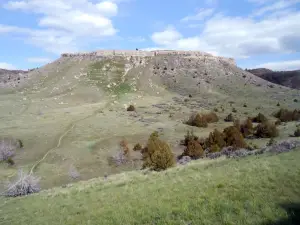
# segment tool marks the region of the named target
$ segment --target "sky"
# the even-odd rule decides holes
[[[16,1],[6,0],[0,0],[0,68],[15,69],[28,69],[42,66],[60,57],[60,53],[71,52],[84,52],[102,49],[138,49],[147,50],[162,49],[195,50],[211,53],[215,55],[235,58],[238,66],[245,69],[265,67],[274,70],[287,70],[300,69],[300,0],[20,0]]]

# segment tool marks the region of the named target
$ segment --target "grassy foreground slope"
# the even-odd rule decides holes
[[[110,177],[106,180],[95,179],[87,182],[81,182],[70,187],[53,189],[31,196],[13,199],[2,199],[4,203],[0,207],[0,224],[29,224],[33,225],[50,224],[106,224],[140,224],[225,224],[300,224],[296,220],[297,214],[292,215],[290,208],[296,204],[300,205],[300,150],[292,152],[269,156],[268,155],[254,156],[238,160],[228,160],[220,159],[216,161],[199,160],[187,166],[174,168],[161,173],[151,173],[145,174],[138,172],[123,173]]]

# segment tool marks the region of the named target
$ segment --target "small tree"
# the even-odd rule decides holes
[[[234,118],[231,112],[224,120],[226,122],[233,122],[234,120]]]
[[[250,118],[249,118],[245,121],[243,121],[245,122],[241,125],[240,130],[243,136],[244,137],[248,137],[248,136],[253,134],[254,131],[252,122]]]
[[[142,150],[143,160],[143,168],[149,168],[153,170],[158,171],[164,170],[171,167],[175,165],[175,161],[174,156],[168,144],[158,138],[157,133],[153,133],[148,140],[147,146]]]
[[[210,148],[215,145],[216,145],[220,148],[222,148],[226,146],[226,142],[224,141],[224,137],[225,138],[223,133],[222,133],[216,129],[214,131],[210,133],[208,138],[205,141],[205,148]]]
[[[261,123],[265,122],[269,119],[265,118],[267,117],[265,116],[261,113],[259,113],[256,117],[252,118],[252,122]]]
[[[130,105],[127,109],[127,111],[136,111],[135,107],[133,106],[135,105]]]
[[[137,143],[134,147],[133,149],[134,151],[138,151],[142,150],[142,148],[141,144]]]
[[[247,145],[245,141],[244,140],[243,136],[239,130],[234,126],[232,126],[224,129],[224,132],[223,132],[225,136],[224,140],[225,140],[227,146],[231,146],[235,149],[242,148],[247,148]]]
[[[299,127],[295,130],[294,135],[296,137],[300,137],[300,127]]]
[[[204,155],[204,152],[202,147],[197,141],[193,140],[191,141],[189,141],[187,146],[182,155],[182,157],[184,156],[188,156],[192,158],[193,159],[198,159]]]

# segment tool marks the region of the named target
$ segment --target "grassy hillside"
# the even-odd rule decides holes
[[[120,224],[124,225],[141,224],[201,224],[210,225],[220,224],[224,225],[235,224],[245,225],[250,224],[260,225],[283,224],[299,224],[300,186],[300,150],[276,155],[270,155],[253,156],[237,160],[220,159],[211,161],[203,160],[196,161],[184,167],[178,167],[159,173],[152,172],[144,174],[140,172],[124,173],[109,177],[106,181],[101,178],[79,183],[67,188],[59,188],[26,197],[11,199],[2,199],[0,207],[0,224],[6,225],[29,224],[34,225],[47,224],[60,225],[79,224]]]
[[[175,154],[181,154],[183,149],[177,144],[191,127],[183,123],[193,111],[205,112],[217,109],[220,121],[205,128],[194,128],[195,135],[206,138],[211,131],[216,128],[221,130],[232,123],[224,123],[224,118],[235,109],[234,117],[243,120],[249,116],[254,116],[261,112],[273,120],[271,114],[278,109],[277,102],[284,108],[299,108],[299,102],[294,102],[294,98],[299,98],[299,91],[290,89],[276,85],[269,87],[270,83],[232,65],[226,65],[214,60],[204,62],[198,58],[166,56],[150,58],[131,57],[99,58],[70,58],[64,57],[28,73],[26,78],[21,78],[17,88],[11,89],[0,88],[0,137],[12,137],[22,140],[24,144],[24,148],[16,153],[14,166],[9,166],[5,163],[0,163],[0,179],[2,183],[12,179],[21,167],[27,172],[39,161],[39,166],[34,167],[34,173],[41,178],[41,188],[45,189],[73,182],[68,173],[71,166],[75,167],[80,174],[80,179],[85,180],[96,177],[114,174],[124,171],[139,169],[139,165],[127,165],[123,167],[110,166],[108,159],[119,151],[119,143],[123,138],[127,139],[130,148],[138,142],[144,144],[152,131],[159,131],[163,139],[169,143]],[[277,139],[284,139],[294,132],[296,126],[295,122],[279,125],[280,135]],[[267,143],[268,139],[249,140],[260,147]],[[137,112],[127,112],[126,107],[130,104],[135,104]],[[0,185],[0,191],[3,191],[3,185]],[[137,152],[136,158],[140,157]]]

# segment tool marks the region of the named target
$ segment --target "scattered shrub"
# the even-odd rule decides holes
[[[271,138],[270,139],[267,144],[267,146],[271,146],[276,144],[277,142],[276,141],[273,137]]]
[[[245,143],[244,138],[240,131],[234,126],[230,126],[230,127],[225,128],[223,134],[224,132],[225,137],[224,139],[226,143],[227,146],[231,146],[235,149],[242,148],[246,148],[247,146],[246,141]]]
[[[158,138],[157,133],[152,133],[154,134],[151,134],[146,147],[142,150],[143,160],[143,168],[149,168],[153,170],[158,171],[164,170],[170,167],[174,166],[175,163],[174,156],[168,144]]]
[[[125,156],[129,156],[130,154],[130,150],[128,146],[128,142],[124,139],[120,142],[121,151],[122,150]]]
[[[264,114],[260,113],[256,116],[257,117],[252,118],[252,122],[258,123],[262,123],[267,121],[268,120]]]
[[[234,118],[231,112],[224,120],[226,122],[233,122],[234,120]]]
[[[275,116],[275,117],[279,119],[283,122],[297,121],[300,120],[300,110],[288,111],[290,110],[285,109],[281,109],[273,115]]]
[[[240,132],[242,133],[243,137],[248,137],[248,136],[253,134],[254,130],[253,126],[252,121],[249,117],[240,127]]]
[[[208,125],[207,121],[206,120],[202,115],[198,113],[199,114],[193,115],[191,116],[187,123],[187,124],[191,126],[202,127],[207,127]]]
[[[134,151],[138,151],[142,150],[142,148],[141,144],[137,143],[134,147],[133,149]]]
[[[196,142],[198,139],[198,137],[194,135],[194,131],[193,130],[191,131],[188,130],[186,135],[185,136],[184,140],[181,141],[181,144],[185,146],[189,145],[188,144],[188,142],[195,140]]]
[[[298,102],[298,100],[296,99],[292,100],[295,102]]]
[[[219,121],[219,119],[217,115],[215,114],[217,113],[211,112],[209,113],[203,115],[203,116],[207,122],[208,123],[214,123]]]
[[[135,111],[136,110],[134,105],[130,105],[127,109],[127,111]]]
[[[218,112],[219,111],[218,108],[214,108],[214,112]]]
[[[210,149],[210,153],[220,152],[221,148],[216,144],[215,144],[211,146]]]
[[[15,164],[14,160],[10,157],[5,161],[10,165],[11,165],[11,166]]]
[[[40,191],[39,182],[39,178],[36,177],[30,174],[24,174],[22,170],[20,171],[19,171],[17,180],[13,182],[8,184],[8,188],[5,194],[6,196],[10,197],[14,197],[32,194],[32,193],[36,193]]]
[[[189,98],[192,98],[192,96],[193,95],[189,94]]]
[[[233,113],[236,113],[237,111],[234,107],[232,110]]]
[[[295,130],[294,135],[296,137],[300,137],[300,128],[299,127]]]
[[[192,159],[198,159],[204,155],[204,152],[202,147],[197,141],[193,140],[191,141],[189,141],[188,144],[183,153],[181,156],[181,157],[185,156],[189,156]]]
[[[77,179],[81,176],[80,175],[77,169],[72,165],[73,166],[70,166],[68,173],[71,178],[73,179]]]
[[[280,105],[279,101],[277,104],[278,108]]]
[[[277,137],[279,134],[279,132],[275,124],[274,124],[270,122],[266,121],[266,122],[261,123],[256,127],[256,131],[255,135],[258,137],[263,138],[268,138]]]
[[[210,133],[208,138],[205,141],[205,148],[212,148],[212,146],[216,145],[219,147],[217,148],[222,148],[226,146],[226,142],[224,140],[224,134],[216,129],[214,131]],[[217,147],[213,148],[216,149],[216,148]]]
[[[186,123],[191,126],[202,127],[207,127],[209,122],[210,123],[218,122],[218,116],[213,112],[209,112],[211,113],[203,114],[198,113],[196,114],[192,114],[189,119]]]
[[[7,160],[15,155],[16,146],[14,144],[11,140],[3,139],[4,140],[0,140],[0,162],[3,161],[7,161]]]
[[[243,107],[247,107],[247,106],[246,102],[243,106]]]

